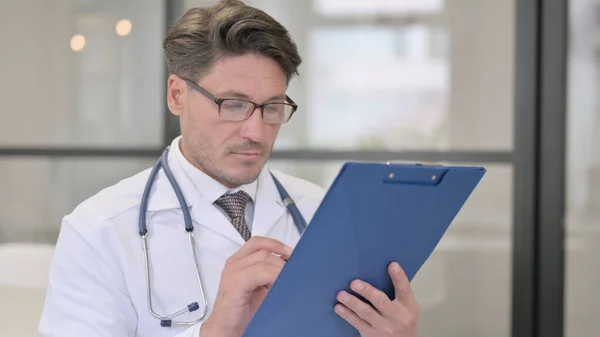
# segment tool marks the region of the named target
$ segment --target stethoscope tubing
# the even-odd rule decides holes
[[[139,234],[141,238],[144,255],[146,286],[148,308],[152,315],[161,321],[161,326],[165,327],[169,327],[173,325],[192,325],[201,322],[204,318],[207,312],[208,306],[208,302],[205,295],[205,291],[197,255],[194,234],[193,235],[194,228],[190,213],[184,196],[168,164],[168,159],[169,147],[167,147],[157,161],[151,171],[143,192],[138,220]],[[161,168],[162,168],[177,198],[181,208],[184,219],[185,229],[188,234],[189,243],[196,271],[197,278],[200,288],[202,298],[203,310],[201,316],[195,320],[191,321],[173,321],[172,319],[188,312],[193,312],[198,310],[201,306],[196,302],[192,302],[186,307],[172,314],[165,316],[160,315],[153,310],[152,298],[149,253],[148,255],[148,230],[146,222],[146,216],[149,200],[152,190],[153,184]],[[300,235],[303,233],[307,226],[306,222],[294,201],[276,177],[271,173],[273,179],[282,200],[291,215]]]

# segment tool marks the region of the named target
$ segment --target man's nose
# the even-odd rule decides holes
[[[246,120],[242,122],[241,135],[243,138],[247,138],[252,140],[256,142],[262,142],[265,137],[265,124],[262,117],[262,111],[260,107],[256,107],[251,116]]]

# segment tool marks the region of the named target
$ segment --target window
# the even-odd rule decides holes
[[[2,5],[0,20],[5,28],[0,31],[0,39],[7,48],[0,55],[0,73],[5,80],[0,83],[0,99],[3,112],[0,116],[0,145],[37,147],[56,146],[157,146],[162,144],[164,106],[163,63],[160,45],[164,30],[163,1],[67,1],[51,2],[40,0],[6,2]]]

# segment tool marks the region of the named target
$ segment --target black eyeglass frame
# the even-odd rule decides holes
[[[235,121],[243,121],[249,119],[253,115],[257,108],[259,108],[261,112],[261,116],[264,121],[264,107],[268,105],[275,104],[280,104],[291,106],[292,110],[288,118],[284,121],[280,123],[268,123],[271,124],[283,124],[288,122],[292,117],[296,111],[299,106],[286,94],[285,98],[287,102],[272,102],[263,104],[259,104],[248,100],[237,98],[218,98],[205,89],[200,86],[189,78],[181,78],[196,91],[208,98],[216,104],[218,105],[219,110],[219,116],[223,117],[221,116],[221,106],[223,102],[233,100],[246,102],[254,105],[254,109],[252,109],[243,119]]]

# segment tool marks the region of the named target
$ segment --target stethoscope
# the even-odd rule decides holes
[[[168,164],[168,160],[169,146],[164,151],[151,171],[143,193],[140,207],[139,220],[139,235],[141,236],[145,262],[146,284],[148,308],[152,315],[161,321],[161,327],[169,327],[175,324],[182,325],[192,325],[201,322],[207,312],[208,307],[196,252],[195,242],[193,233],[194,228],[189,210],[182,192]],[[156,313],[153,308],[152,303],[150,272],[150,268],[148,256],[148,245],[147,240],[148,230],[146,224],[146,215],[150,193],[158,172],[162,168],[174,191],[180,205],[183,215],[185,226],[185,231],[188,233],[189,243],[192,253],[196,271],[197,280],[199,284],[204,308],[202,315],[197,319],[193,321],[172,321],[173,318],[188,312],[194,312],[200,308],[198,302],[192,302],[187,307],[167,316],[163,316]],[[288,210],[300,234],[302,234],[307,226],[306,222],[293,200],[275,176],[271,173],[273,179],[283,202]]]

